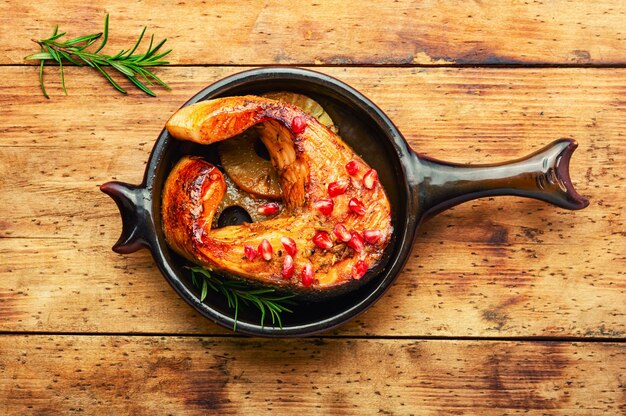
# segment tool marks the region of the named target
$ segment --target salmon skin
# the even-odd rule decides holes
[[[162,198],[162,223],[167,242],[177,252],[191,261],[219,273],[297,292],[331,291],[359,279],[379,261],[392,236],[391,214],[389,200],[374,170],[334,133],[299,108],[277,101],[250,95],[214,99],[182,107],[167,121],[166,128],[174,138],[207,145],[231,138],[254,126],[268,150],[281,182],[284,207],[277,216],[266,221],[211,229],[212,218],[226,190],[226,183],[219,169],[198,157],[185,156],[174,166],[165,183]]]

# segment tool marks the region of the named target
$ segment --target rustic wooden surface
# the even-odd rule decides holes
[[[265,340],[240,338],[125,336],[5,336],[0,339],[0,346],[5,353],[0,357],[1,393],[12,400],[0,403],[2,415],[83,413],[104,405],[108,414],[205,414],[208,408],[216,414],[294,414],[295,408],[306,414],[359,414],[366,407],[370,414],[423,414],[551,414],[559,410],[568,415],[617,414],[626,410],[623,401],[623,375],[626,370],[626,353],[622,344],[604,343],[385,340],[367,339]]]
[[[146,1],[134,4],[115,1],[105,7],[70,2],[0,4],[0,183],[0,414],[117,413],[192,413],[257,414],[264,411],[291,414],[302,408],[308,413],[467,414],[617,414],[626,412],[626,348],[626,234],[624,224],[626,145],[626,17],[623,2],[470,3],[424,2],[322,2],[294,7],[292,2],[163,3]],[[168,116],[196,91],[218,79],[251,66],[276,64],[311,65],[352,85],[376,102],[395,122],[416,152],[461,163],[497,162],[524,155],[560,137],[572,137],[581,144],[572,161],[572,176],[577,189],[592,201],[586,211],[568,212],[542,203],[510,197],[470,202],[434,218],[421,229],[409,263],[392,288],[374,307],[354,321],[320,338],[288,341],[243,338],[204,320],[171,291],[146,252],[120,257],[109,250],[122,228],[115,205],[97,187],[110,179],[139,183],[153,143]],[[111,12],[111,48],[126,46],[145,24],[170,41],[176,66],[158,71],[174,90],[152,99],[134,91],[124,97],[86,69],[67,68],[68,98],[61,94],[57,72],[49,68],[45,77],[52,100],[43,99],[37,85],[37,68],[21,61],[34,47],[29,38],[47,36],[56,22],[76,35],[99,30],[104,11]]]
[[[384,65],[511,64],[586,64],[623,65],[626,61],[626,10],[622,0],[602,0],[590,2],[563,0],[526,2],[514,0],[506,3],[494,1],[459,2],[394,0],[362,2],[357,0],[300,2],[296,4],[289,0],[179,1],[168,6],[159,0],[133,2],[112,1],[104,7],[96,2],[90,5],[81,0],[66,0],[62,2],[21,2],[11,1],[0,3],[0,26],[12,29],[0,31],[0,63],[21,64],[24,56],[32,52],[33,45],[24,40],[49,36],[55,23],[77,35],[100,31],[104,12],[111,13],[111,47],[124,48],[133,43],[144,25],[169,39],[176,52],[172,57],[173,62],[187,65],[206,64],[231,65],[322,64],[339,66],[366,64]]]

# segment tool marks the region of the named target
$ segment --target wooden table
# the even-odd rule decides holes
[[[356,1],[300,3],[287,1],[173,2],[110,1],[106,6],[71,0],[46,2],[0,2],[0,238],[0,415],[88,413],[93,414],[324,414],[618,414],[626,412],[626,233],[624,224],[626,145],[626,6],[623,1],[575,2],[466,2]],[[97,186],[112,179],[138,183],[154,141],[169,115],[199,89],[223,77],[253,66],[302,65],[335,76],[365,93],[393,119],[415,150],[434,157],[465,163],[495,162],[522,156],[560,137],[572,137],[581,144],[571,164],[575,187],[592,201],[586,211],[568,212],[543,203],[511,197],[471,202],[444,213],[423,226],[409,262],[391,290],[369,311],[347,325],[317,338],[270,340],[244,337],[204,320],[171,290],[146,251],[124,257],[110,251],[122,228],[116,206]],[[173,88],[152,99],[133,89],[124,97],[89,69],[69,67],[65,70],[69,96],[63,96],[57,71],[49,67],[45,73],[51,100],[44,100],[38,86],[38,69],[22,60],[37,49],[30,39],[48,37],[55,23],[75,36],[100,31],[105,12],[111,12],[110,52],[131,45],[145,23],[174,49],[171,66],[157,71]]]

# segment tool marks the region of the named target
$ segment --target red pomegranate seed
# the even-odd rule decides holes
[[[335,225],[333,232],[339,241],[344,242],[349,242],[352,237],[350,233],[344,225],[340,223],[339,223]]]
[[[297,249],[296,244],[294,240],[288,237],[283,236],[280,240],[286,251],[290,256],[295,256]]]
[[[322,199],[314,203],[314,208],[315,208],[323,214],[326,215],[330,215],[332,212],[334,207],[334,203],[332,199]]]
[[[353,212],[361,216],[362,216],[366,213],[366,209],[364,204],[359,200],[356,198],[351,198],[349,202],[349,209]]]
[[[337,182],[333,182],[328,185],[328,193],[330,197],[335,197],[337,196],[345,193],[348,185],[349,184],[345,181],[335,181]]]
[[[306,126],[305,120],[301,117],[297,116],[293,118],[291,126],[292,131],[296,134],[303,132]]]
[[[364,230],[363,233],[364,238],[367,243],[371,244],[375,244],[380,240],[382,236],[382,232],[379,230]]]
[[[255,260],[258,256],[259,254],[257,250],[253,247],[249,245],[245,245],[244,248],[244,253],[247,260],[251,261]]]
[[[258,247],[258,252],[266,261],[270,261],[272,258],[273,253],[273,249],[270,243],[267,239],[263,239],[263,240]]]
[[[289,279],[293,276],[295,268],[294,267],[294,263],[293,259],[291,255],[286,255],[283,262],[282,274],[283,278],[288,279]]]
[[[371,170],[367,171],[363,178],[363,183],[365,187],[365,188],[370,189],[370,190],[374,188],[378,181],[378,175],[376,170],[374,169],[369,169]]]
[[[345,165],[347,171],[350,175],[354,175],[357,174],[359,169],[359,165],[357,161],[353,160],[351,161]]]
[[[269,202],[271,203],[266,203],[259,206],[257,210],[258,214],[267,216],[275,214],[279,212],[280,208],[278,204],[273,202]]]
[[[360,260],[353,266],[352,273],[352,277],[357,280],[361,278],[368,270],[368,266],[366,262],[362,260]]]
[[[328,249],[332,247],[333,243],[328,233],[324,231],[318,231],[313,238],[313,241],[316,246],[322,249]]]
[[[352,232],[350,241],[347,242],[347,245],[352,248],[357,252],[361,252],[363,250],[364,246],[364,241],[362,236],[357,232]]]
[[[309,263],[308,262],[302,270],[301,275],[301,280],[304,287],[310,287],[312,284],[314,280],[314,272],[311,264]]]

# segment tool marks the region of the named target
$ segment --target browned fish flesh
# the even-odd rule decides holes
[[[211,229],[212,218],[226,190],[226,183],[219,169],[198,157],[184,156],[172,170],[164,186],[162,201],[163,228],[169,245],[177,252],[193,262],[220,273],[297,291],[328,291],[359,279],[379,261],[392,236],[390,204],[376,172],[333,132],[299,108],[282,102],[250,95],[220,98],[183,107],[169,119],[165,127],[174,138],[207,145],[231,138],[252,127],[256,128],[267,149],[281,182],[283,207],[279,215],[265,221]]]

